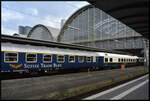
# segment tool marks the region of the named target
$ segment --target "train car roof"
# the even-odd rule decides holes
[[[1,51],[15,52],[19,52],[32,53],[40,53],[51,54],[66,55],[74,55],[89,56],[100,56],[111,57],[115,57],[120,58],[118,57],[131,58],[135,58],[132,56],[126,55],[114,54],[102,52],[94,52],[82,50],[75,50],[67,49],[55,48],[44,46],[39,46],[27,45],[29,44],[25,45],[18,44],[14,43],[6,42],[5,43],[1,43]]]
[[[96,48],[83,46],[81,45],[69,44],[54,42],[39,40],[26,38],[11,36],[5,35],[1,35],[1,42],[9,42],[19,44],[26,44],[38,46],[45,46],[52,47],[63,48],[70,49],[83,50],[88,51],[103,52],[113,53],[120,54],[126,54],[131,55],[131,54],[126,52],[118,51],[103,49]]]
[[[1,51],[15,52],[19,52],[32,53],[40,53],[51,54],[66,55],[76,55],[91,56],[97,56],[96,52],[87,51],[83,50],[79,50],[63,49],[59,48],[55,47],[55,48],[45,46],[41,46],[25,45],[17,44],[6,42],[8,43],[2,43],[1,46]]]
[[[101,52],[97,52],[97,53],[99,56],[110,57],[123,58],[130,58],[135,59],[139,57],[135,56],[125,55],[116,54],[108,53]]]

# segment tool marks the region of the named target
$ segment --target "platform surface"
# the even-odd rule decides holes
[[[60,93],[64,93],[70,89],[77,88],[96,83],[109,80],[114,81],[121,77],[129,75],[133,75],[147,71],[148,71],[148,67],[138,66],[136,67],[125,68],[125,70],[117,69],[107,70],[95,71],[91,71],[89,75],[88,76],[88,72],[83,72],[64,74],[48,76],[36,77],[20,79],[8,80],[2,80],[1,83],[1,98],[4,99],[26,99],[40,99],[44,98],[47,99],[49,95],[50,95],[54,94],[58,92]]]

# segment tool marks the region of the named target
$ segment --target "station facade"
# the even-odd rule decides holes
[[[111,16],[107,14],[103,11],[98,8],[97,8],[92,5],[88,5],[83,7],[70,16],[68,20],[66,21],[64,25],[61,29],[57,39],[58,42],[68,43],[82,45],[103,49],[109,49],[125,51],[123,50],[130,51],[140,54],[144,54],[144,43],[142,35],[141,35],[131,28],[127,26],[121,22]]]

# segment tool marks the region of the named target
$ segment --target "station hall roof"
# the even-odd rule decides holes
[[[59,42],[61,39],[62,34],[63,36],[63,30],[64,32],[65,28],[67,28],[69,23],[72,22],[73,19],[77,16],[83,11],[87,10],[89,8],[93,8],[94,6],[90,4],[88,5],[87,5],[83,7],[82,7],[72,14],[67,20],[67,22],[66,20],[63,26],[60,31],[59,36],[58,34],[57,41]]]
[[[46,34],[47,31],[48,34],[49,34],[49,37],[51,37],[48,39],[48,37],[47,36],[45,38],[47,38],[47,40],[52,41],[55,39],[56,39],[58,34],[59,34],[59,29],[48,26],[45,26],[45,25],[39,24],[34,26],[29,33],[27,37],[32,37],[32,34],[36,34],[37,37],[40,37],[36,39],[39,39],[41,36],[43,36],[44,34]],[[36,30],[37,28],[44,28],[46,32],[41,32],[41,31],[38,31],[38,32],[34,33],[35,30]],[[41,40],[46,40],[46,39],[41,39]],[[39,34],[39,35],[38,35]],[[51,39],[50,39],[51,38]]]

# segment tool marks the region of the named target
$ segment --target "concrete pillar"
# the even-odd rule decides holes
[[[144,65],[145,67],[149,67],[149,40],[145,39],[143,39],[144,45],[144,58],[146,58],[146,63]]]

